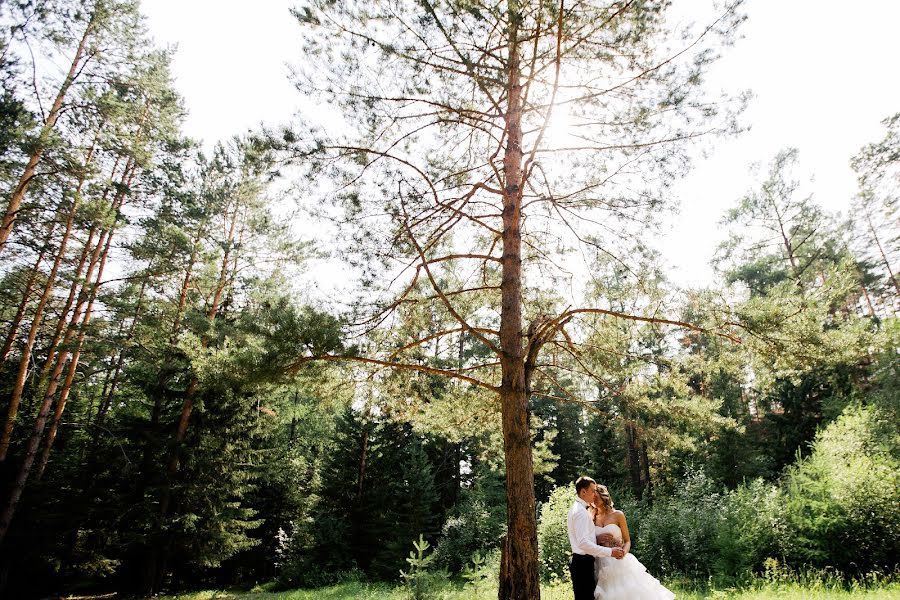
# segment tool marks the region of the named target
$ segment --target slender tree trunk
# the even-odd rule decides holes
[[[38,302],[20,362],[3,429],[3,433],[0,437],[0,461],[5,461],[7,455],[15,420],[22,396],[33,349],[37,334],[43,321],[43,314],[53,290],[58,270],[65,256],[78,207],[78,201],[87,176],[87,170],[92,160],[95,148],[93,143],[86,154],[84,167],[81,171],[68,216],[64,232],[51,270],[47,277],[42,295]]]
[[[55,396],[61,374],[69,354],[68,350],[63,350],[59,355],[40,407],[34,428],[27,444],[25,455],[0,516],[0,544],[5,536],[32,468],[48,417],[52,401]],[[86,284],[91,281],[94,267],[99,263],[98,281],[102,274],[109,248],[109,240],[113,234],[115,221],[106,232],[101,235],[89,266],[85,280]],[[83,288],[63,343],[68,348],[77,329],[77,323],[81,318],[82,312],[91,294]],[[123,173],[123,184],[117,193],[112,206],[114,215],[118,215],[127,193],[135,167],[133,160],[129,159],[129,165]],[[88,321],[93,302],[89,302],[87,317]],[[62,408],[65,402],[61,402]]]
[[[521,309],[521,202],[523,189],[522,108],[521,60],[518,36],[519,13],[516,1],[510,0],[507,8],[509,25],[507,109],[505,119],[507,141],[503,161],[504,173],[503,210],[500,345],[501,380],[500,397],[506,473],[507,533],[501,546],[501,571],[498,594],[500,600],[531,600],[540,598],[533,468]]]
[[[6,341],[0,353],[0,364],[5,363],[11,351],[17,337],[19,328],[24,317],[35,284],[38,276],[40,267],[51,244],[50,243],[57,223],[54,219],[48,226],[46,236],[46,242],[42,245],[41,250],[30,272],[19,304],[15,315],[10,326]]]
[[[229,280],[230,262],[234,237],[238,219],[238,207],[235,206],[228,232],[219,276],[212,300],[207,312],[207,319],[210,329],[214,326],[215,320],[219,310],[223,294]],[[174,474],[178,467],[178,448],[184,441],[187,431],[196,393],[199,383],[196,377],[192,379],[186,391],[175,439],[175,450],[172,455],[169,466],[169,474]],[[201,346],[206,349],[210,342],[209,335],[203,335],[201,341]]]
[[[65,256],[77,210],[78,192],[73,198],[66,225],[53,265],[45,283],[43,291],[35,310],[20,360],[0,440],[0,461],[6,460],[18,409],[20,405],[34,346],[38,332],[43,321],[44,311],[53,291],[58,270]],[[84,181],[83,176],[79,184],[79,191]]]
[[[363,497],[363,488],[366,469],[366,465],[369,441],[369,431],[368,424],[364,424],[363,433],[361,441],[361,450],[357,489],[357,505],[362,507]]]
[[[191,254],[185,268],[185,274],[179,292],[179,298],[169,340],[169,344],[174,346],[178,336],[186,305],[188,293],[192,279],[193,268],[198,257],[199,245],[204,233],[202,225],[199,225],[192,243]],[[162,392],[165,388],[166,368],[164,367],[160,373],[158,391],[154,396],[154,404],[151,413],[151,424],[155,431],[159,424],[161,416],[163,396]],[[149,458],[145,456],[145,464],[149,465]]]
[[[98,242],[97,247],[93,246],[93,241],[99,229],[95,223],[89,230],[87,239],[84,244],[75,271],[66,302],[60,314],[54,334],[48,347],[44,365],[38,378],[37,390],[45,385],[56,356],[56,351],[69,322],[68,317],[81,287],[79,284],[86,265],[90,269],[85,277],[85,281],[91,280],[91,270],[95,263],[92,254],[92,249],[96,251],[103,242]],[[118,157],[111,170],[110,180],[114,179],[120,162]],[[100,201],[104,202],[108,199],[109,187],[107,187]],[[77,316],[73,321],[77,320]]]
[[[105,384],[96,420],[96,424],[102,424],[106,414],[110,406],[117,387],[118,382],[124,366],[125,350],[131,343],[136,326],[142,309],[147,282],[147,277],[142,282],[137,301],[135,311],[124,340],[122,340],[122,346],[119,351],[116,364],[108,392]]]
[[[804,287],[801,281],[800,276],[801,272],[795,254],[795,250],[790,239],[786,233],[784,224],[782,220],[782,216],[774,200],[772,204],[775,209],[782,240],[791,268],[791,273],[798,287],[804,292]]]
[[[204,228],[202,223],[197,227],[191,248],[191,254],[185,267],[185,271],[179,292],[179,298],[169,340],[169,345],[174,345],[177,339],[186,306],[188,293],[192,279],[193,268],[197,260],[199,252],[199,246],[204,234]],[[165,550],[159,546],[149,549],[144,566],[144,578],[146,591],[153,593],[158,589],[161,579],[159,565]],[[154,394],[154,401],[150,419],[151,431],[155,434],[159,433],[167,374],[167,368],[165,365],[160,371],[157,388]],[[153,445],[149,443],[144,448],[142,463],[142,472],[148,472],[153,458]],[[160,513],[163,519],[167,516],[171,499],[171,492],[167,487],[162,494],[160,505]],[[138,486],[142,490],[144,486]]]
[[[8,530],[19,501],[24,490],[27,478],[36,455],[38,447],[50,409],[52,397],[45,397],[40,407],[32,433],[26,446],[23,461],[12,484],[11,489],[0,514],[0,543],[1,545]]]
[[[874,241],[878,249],[890,279],[897,294],[900,298],[900,285],[892,269],[889,261],[880,242],[879,238],[871,220],[871,216],[866,211],[866,220]]]
[[[90,321],[92,317],[93,307],[102,278],[114,234],[115,222],[110,228],[102,253],[96,279],[89,293],[88,303],[80,326],[75,349],[72,354],[65,380],[62,387],[48,434],[37,469],[36,479],[40,480],[46,467],[50,452],[56,437],[59,425],[71,391]]]
[[[187,265],[185,271],[185,275],[183,279],[179,294],[179,298],[174,321],[170,338],[170,343],[174,344],[177,337],[183,316],[186,304],[188,291],[191,283],[193,267],[197,259],[198,247],[202,233],[202,227],[198,227],[197,234],[192,244],[192,251]]]
[[[98,413],[95,419],[95,425],[102,425],[103,421],[101,414],[105,415],[105,411],[103,408],[103,401],[107,396],[107,392],[112,376],[112,371],[108,369],[105,372],[103,385],[99,394],[99,399],[100,405],[98,409]],[[92,397],[90,408],[87,414],[91,414],[93,411],[94,397]]]
[[[869,309],[869,313],[871,317],[875,317],[876,313],[869,292],[864,284],[861,288],[868,307]]]
[[[34,176],[45,150],[51,134],[61,113],[66,96],[78,73],[83,68],[82,60],[95,24],[96,11],[88,22],[78,45],[69,70],[59,89],[41,130],[37,143],[14,190],[10,196],[5,213],[0,224],[0,254],[4,249],[7,241],[13,229],[20,209],[30,183]]]
[[[642,443],[641,445],[641,460],[644,480],[643,484],[646,491],[648,503],[652,504],[652,482],[650,474],[648,453],[646,444]]]
[[[295,390],[293,398],[293,411],[290,428],[290,433],[289,438],[290,446],[293,446],[296,438],[296,431],[298,422],[297,413],[298,408],[299,404],[299,391]]]
[[[641,470],[639,453],[636,433],[634,425],[630,422],[626,424],[627,460],[632,489],[636,499],[640,501],[643,495],[643,488],[641,480]]]
[[[179,470],[181,447],[186,437],[199,383],[197,378],[193,377],[185,391],[184,398],[175,437],[174,444],[167,467],[169,481],[164,489],[160,503],[160,514],[163,520],[170,514],[172,501],[172,483]],[[230,260],[238,218],[238,206],[235,205],[225,243],[223,258],[218,281],[206,316],[210,327],[213,328],[220,304],[231,271]],[[155,569],[155,575],[152,580],[153,591],[158,589],[168,556],[169,550],[165,545],[159,545],[151,553],[149,569]],[[206,349],[210,342],[209,334],[201,337],[201,346]],[[182,290],[185,291],[190,276],[186,276]]]
[[[65,334],[62,342],[63,348],[68,348],[78,328],[77,324],[81,320],[90,295],[90,291],[85,288],[93,278],[94,271],[101,262],[101,258],[108,236],[112,236],[112,228],[101,232],[96,245],[90,255],[84,280],[85,284],[81,286],[77,302],[73,311],[71,321],[65,322],[65,313],[61,318],[61,328],[58,324],[58,331],[64,328]],[[55,366],[49,376],[45,395],[53,397],[58,389],[60,378],[66,362],[70,354],[68,349],[64,349],[55,358]],[[125,195],[125,191],[131,170],[127,168],[123,175],[123,185],[113,201],[112,211],[117,214]],[[44,378],[53,357],[52,353],[48,358],[42,378]],[[70,292],[70,298],[74,291],[75,282]],[[54,342],[59,343],[58,339],[55,335]]]

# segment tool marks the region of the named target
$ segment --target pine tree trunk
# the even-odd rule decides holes
[[[185,272],[180,289],[178,302],[169,341],[170,345],[174,345],[177,339],[187,302],[188,293],[193,275],[193,269],[198,258],[200,245],[205,234],[204,223],[201,219],[191,244],[191,254],[185,268]],[[158,425],[162,409],[162,398],[161,394],[156,394],[151,419],[152,424]],[[163,389],[164,385],[161,380],[159,388]],[[162,514],[166,513],[167,507],[163,507]],[[164,496],[164,504],[168,502]]]
[[[874,317],[876,316],[876,312],[869,293],[865,285],[864,284],[861,288],[869,310],[869,316]]]
[[[646,492],[648,504],[652,505],[653,494],[652,491],[652,482],[649,467],[650,467],[646,444],[642,443],[641,446],[641,459],[644,482],[643,483]]]
[[[16,186],[11,195],[4,215],[0,224],[0,253],[2,253],[6,243],[13,229],[20,209],[30,183],[35,174],[44,152],[50,136],[62,111],[66,95],[78,74],[83,67],[81,63],[95,24],[96,11],[91,17],[86,26],[72,61],[68,72],[60,87],[39,135],[37,143]]]
[[[51,352],[48,356],[41,379],[42,386],[54,357],[53,351],[58,343],[63,329],[66,335],[62,340],[63,347],[68,348],[78,328],[77,324],[81,319],[90,294],[83,284],[77,295],[78,299],[73,312],[71,321],[66,321],[66,311],[64,311],[57,328],[57,333],[51,343]],[[92,252],[86,245],[84,253],[90,254],[84,279],[86,286],[93,279],[95,270],[101,261],[101,255],[106,244],[107,237],[112,235],[112,229],[100,231],[100,236]],[[52,398],[58,389],[60,377],[65,364],[69,356],[69,351],[65,349],[55,356],[55,366],[50,374],[45,394]],[[112,211],[117,214],[124,199],[133,164],[130,159],[122,178],[120,188],[113,200]],[[77,279],[70,290],[70,298],[75,297]]]
[[[177,337],[183,316],[186,304],[188,291],[192,277],[193,267],[197,259],[198,249],[198,245],[202,236],[202,228],[198,227],[197,235],[192,244],[192,252],[187,265],[179,294],[179,298],[174,321],[170,338],[170,343],[174,344]]]
[[[184,398],[175,437],[174,444],[167,467],[168,481],[164,489],[160,503],[160,515],[164,521],[171,512],[172,496],[172,484],[179,470],[181,446],[186,438],[197,390],[199,386],[199,380],[194,376],[185,391]],[[228,282],[231,270],[230,259],[233,248],[233,241],[238,219],[238,207],[235,206],[225,244],[223,258],[218,281],[212,300],[207,312],[207,320],[211,328],[214,324],[220,307],[221,299]],[[152,581],[153,591],[157,590],[163,574],[159,566],[167,563],[169,550],[164,543],[151,550],[151,560],[157,568]],[[201,339],[201,346],[206,349],[210,342],[209,335],[204,335]],[[189,274],[182,289],[183,295],[180,304],[185,299]]]
[[[69,354],[68,350],[63,350],[59,355],[40,407],[33,431],[26,446],[25,455],[7,499],[0,520],[0,544],[4,538],[32,468],[48,417],[52,401],[55,396],[61,374]],[[99,263],[98,279],[101,276],[109,250],[109,240],[113,234],[115,222],[101,235],[89,266],[85,282],[91,282],[94,267]],[[65,347],[69,346],[77,329],[77,325],[90,295],[82,288],[81,294],[63,343]],[[113,202],[113,213],[118,215],[125,198],[134,168],[134,163],[130,158],[129,165],[123,173],[123,182]],[[88,322],[92,302],[87,307],[87,316]],[[64,402],[60,402],[62,409],[64,409]],[[63,410],[57,409],[60,415]]]
[[[366,469],[366,465],[369,442],[369,429],[367,423],[363,428],[363,433],[361,441],[361,446],[360,463],[358,472],[357,495],[357,504],[362,507],[363,497],[363,491]]]
[[[293,412],[291,420],[289,439],[289,446],[292,448],[296,439],[296,431],[298,423],[297,412],[298,407],[299,403],[299,391],[295,390],[293,398]]]
[[[112,376],[112,371],[108,369],[105,372],[103,385],[99,394],[100,404],[95,422],[96,425],[102,425],[103,421],[103,417],[101,417],[101,412],[105,416],[105,411],[103,408],[104,399],[107,397],[107,393]],[[90,409],[87,414],[91,414],[93,411],[93,397],[90,405]]]
[[[641,467],[636,432],[633,424],[629,421],[626,425],[627,460],[632,489],[636,499],[640,501],[643,495],[643,488],[641,480]]]
[[[30,272],[29,276],[22,294],[22,298],[17,308],[16,314],[13,319],[10,326],[6,341],[0,353],[0,364],[5,363],[11,351],[17,337],[19,328],[24,317],[35,284],[39,273],[40,266],[43,261],[47,251],[50,247],[50,241],[56,226],[55,218],[48,226],[45,239],[47,240],[42,246],[39,254]]]
[[[8,530],[19,501],[24,490],[27,478],[33,464],[51,406],[52,397],[45,396],[38,413],[32,433],[26,446],[23,461],[19,468],[3,507],[2,513],[0,513],[0,543],[1,545]]]
[[[65,229],[53,265],[45,283],[44,289],[35,312],[20,362],[4,425],[3,432],[0,436],[0,461],[5,461],[15,420],[20,403],[36,337],[43,320],[43,314],[54,287],[57,274],[60,266],[65,257],[67,247],[71,234],[78,207],[78,201],[87,176],[87,170],[92,161],[96,144],[92,144],[85,156],[84,167],[81,171],[67,219]]]
[[[203,236],[203,227],[199,225],[192,243],[191,255],[185,268],[185,272],[179,292],[179,298],[169,340],[169,344],[173,346],[176,342],[186,306],[188,292],[192,280],[193,268],[197,259],[199,244]],[[158,393],[154,395],[154,404],[151,413],[151,423],[155,428],[159,425],[162,409],[162,394]],[[160,391],[165,388],[165,377],[166,369],[162,368],[158,387]]]
[[[105,384],[101,399],[101,403],[97,413],[96,424],[102,424],[106,414],[111,404],[114,395],[124,366],[125,348],[130,345],[142,308],[147,282],[147,278],[143,278],[137,301],[135,311],[124,340],[122,340],[122,346],[119,351],[116,364],[108,392]]]
[[[25,455],[0,518],[0,544],[3,541],[31,471],[50,411],[59,383],[59,379],[69,354],[69,350],[63,350],[57,359],[56,364],[44,395],[32,433],[25,450]],[[109,251],[110,243],[115,227],[115,220],[108,230],[101,235],[91,260],[85,281],[90,282],[95,266],[100,263],[96,281],[100,281]],[[86,323],[90,321],[90,313],[93,307],[93,294],[85,291],[83,287],[70,324],[62,345],[68,347],[77,329],[77,324],[87,303],[85,315]],[[135,168],[133,160],[129,159],[129,166],[124,170],[122,184],[113,201],[113,214],[118,215],[127,194]],[[66,403],[62,398],[57,407],[57,412],[61,417]],[[77,368],[77,358],[81,349],[79,344],[72,362]]]
[[[506,476],[507,534],[501,549],[501,569],[498,596],[501,600],[531,600],[540,598],[533,465],[522,329],[521,296],[522,291],[521,268],[521,202],[523,189],[522,109],[521,60],[518,36],[519,17],[516,2],[510,0],[508,7],[509,36],[508,81],[508,103],[505,121],[507,140],[503,161],[505,186],[503,192],[503,243],[501,297],[500,348],[501,378],[500,395]]]
[[[47,348],[47,353],[44,364],[39,377],[36,389],[40,389],[45,385],[56,356],[56,351],[69,322],[68,317],[69,313],[72,308],[80,289],[79,282],[86,265],[92,270],[95,256],[89,259],[92,255],[92,248],[96,251],[102,242],[95,247],[92,243],[98,231],[98,227],[95,223],[90,229],[79,258],[72,281],[66,302],[61,312],[52,338]],[[121,158],[117,158],[111,170],[110,180],[115,178]],[[105,203],[108,198],[109,188],[104,191],[101,201]],[[85,277],[86,281],[92,279],[90,270]]]
[[[229,281],[229,275],[231,267],[230,262],[233,245],[234,236],[238,220],[238,207],[235,206],[226,240],[221,268],[213,298],[207,313],[207,319],[211,329],[214,325],[219,309],[223,293]],[[175,439],[175,447],[169,465],[169,473],[174,474],[178,468],[178,448],[184,441],[187,431],[196,393],[199,383],[197,379],[193,377],[186,391]],[[210,342],[209,335],[203,335],[201,341],[201,346],[206,349]]]
[[[80,326],[75,349],[72,354],[65,380],[62,387],[51,424],[38,466],[35,479],[40,480],[46,467],[50,452],[56,437],[61,419],[67,403],[80,359],[81,353],[88,328],[92,317],[93,307],[102,278],[115,230],[115,223],[113,223],[107,236],[101,257],[96,279],[89,293],[88,303]],[[131,177],[125,185],[130,185]]]
[[[866,220],[875,243],[878,249],[890,279],[897,294],[900,298],[900,285],[892,269],[889,261],[880,242],[878,235],[872,223],[870,215],[866,212]]]
[[[42,294],[35,310],[20,360],[0,439],[0,461],[6,460],[18,409],[20,405],[34,346],[38,332],[43,321],[44,311],[53,291],[59,267],[64,259],[71,234],[77,209],[78,194],[76,193],[73,200],[66,223],[66,227],[64,232],[50,272],[47,277]],[[79,191],[84,181],[83,176],[79,184]]]

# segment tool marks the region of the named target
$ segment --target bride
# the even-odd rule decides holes
[[[631,542],[625,514],[619,510],[615,510],[612,499],[606,486],[598,485],[596,489],[596,512],[594,517],[595,535],[611,534],[623,548],[626,554],[622,560],[610,557],[596,558],[595,563],[597,585],[594,594],[595,600],[670,600],[676,597],[673,593],[660,584],[630,552]]]

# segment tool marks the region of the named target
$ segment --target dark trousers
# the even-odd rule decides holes
[[[570,561],[569,567],[573,588],[574,596],[574,600],[594,600],[594,592],[596,584],[594,565],[594,557],[590,555],[586,555],[572,554]]]

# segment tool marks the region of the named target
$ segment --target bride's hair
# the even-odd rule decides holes
[[[609,512],[613,511],[614,503],[609,492],[607,486],[598,483],[596,490],[597,495],[599,496],[602,507],[605,512]]]

